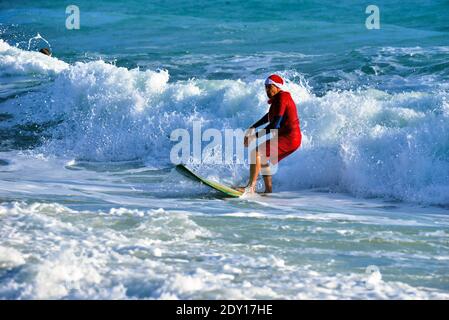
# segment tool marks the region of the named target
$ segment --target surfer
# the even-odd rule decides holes
[[[44,54],[48,56],[51,56],[52,55],[51,51],[47,48],[43,48],[39,50],[39,52]]]
[[[275,142],[274,139],[269,139],[252,151],[252,160],[250,166],[250,175],[248,183],[245,187],[238,187],[238,191],[255,192],[257,179],[261,171],[265,186],[265,193],[272,193],[272,179],[270,165],[274,165],[298,149],[301,143],[302,138],[297,110],[296,106],[289,92],[284,90],[284,81],[280,76],[273,74],[268,77],[265,82],[265,88],[270,106],[268,113],[250,127],[246,132],[244,140],[244,146],[248,147],[252,140],[263,136],[270,133],[271,130],[277,129],[271,133],[277,134],[277,156],[276,154],[270,154],[270,143]],[[264,128],[255,133],[256,128],[267,123],[269,124]],[[276,149],[275,143],[271,147],[275,153]]]

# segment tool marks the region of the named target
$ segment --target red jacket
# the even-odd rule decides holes
[[[279,136],[283,136],[288,135],[293,137],[301,135],[300,124],[295,103],[292,98],[289,92],[281,91],[277,94],[267,102],[271,104],[268,114],[268,120],[271,124],[274,119],[281,119],[278,128],[278,132]]]

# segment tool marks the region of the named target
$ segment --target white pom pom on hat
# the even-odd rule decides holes
[[[269,85],[272,84],[283,90],[285,89],[284,84],[285,84],[283,79],[279,75],[273,74],[272,73],[265,81],[265,85]]]

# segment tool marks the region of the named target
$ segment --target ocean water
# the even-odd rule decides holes
[[[40,1],[0,2],[0,299],[449,299],[449,4],[445,1],[382,1],[372,2],[340,1],[150,1],[77,1],[81,17],[79,30],[66,30],[66,1]],[[200,123],[203,129],[245,129],[268,110],[262,81],[271,73],[282,74],[297,105],[304,141],[299,150],[282,162],[273,178],[275,194],[228,199],[179,175],[170,160],[171,132],[176,129],[192,130],[193,123]],[[191,166],[205,177],[231,184],[245,183],[249,172],[246,164],[213,165],[204,163]],[[367,30],[365,8],[372,3],[380,8],[380,30]],[[44,46],[51,46],[52,58],[35,51]]]

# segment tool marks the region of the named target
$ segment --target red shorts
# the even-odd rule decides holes
[[[266,159],[271,161],[269,162],[274,165],[295,151],[300,147],[302,138],[301,134],[297,135],[278,136],[277,146],[277,156],[275,150],[271,150],[271,148],[276,148],[275,143],[271,143],[272,139],[268,140],[262,144],[257,148],[261,154],[262,158],[264,155]]]

